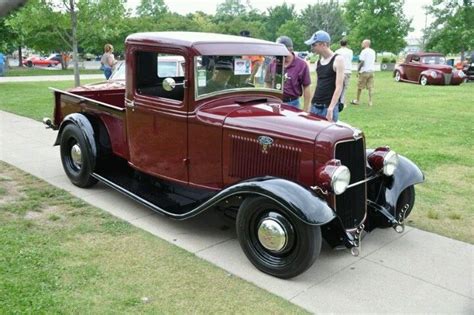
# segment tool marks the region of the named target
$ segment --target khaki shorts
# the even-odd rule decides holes
[[[363,89],[365,88],[371,90],[374,88],[374,76],[373,72],[363,72],[359,74],[358,83],[358,89],[362,90]]]

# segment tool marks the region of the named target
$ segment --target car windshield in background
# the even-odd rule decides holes
[[[425,56],[421,58],[421,62],[424,64],[439,64],[443,65],[446,64],[446,58],[443,56]]]
[[[199,98],[221,93],[234,92],[240,90],[272,90],[278,92],[282,92],[283,86],[283,56],[199,56],[195,58],[195,75],[196,97]]]

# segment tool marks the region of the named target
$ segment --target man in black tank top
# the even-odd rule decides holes
[[[311,45],[313,52],[319,54],[320,58],[316,65],[317,79],[317,86],[312,100],[311,113],[324,117],[329,121],[337,121],[339,114],[339,106],[340,96],[342,91],[344,78],[344,60],[342,56],[335,54],[330,48],[330,37],[327,32],[320,30],[312,35],[310,39],[304,42],[308,45]]]

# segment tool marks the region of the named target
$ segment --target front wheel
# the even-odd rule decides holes
[[[93,155],[80,128],[74,124],[69,124],[64,129],[61,136],[60,147],[61,161],[66,174],[72,183],[77,186],[82,188],[89,187],[97,183],[96,179],[92,177],[93,167],[95,157]]]
[[[307,224],[297,218],[276,202],[264,197],[252,197],[246,199],[242,204],[237,215],[236,230],[241,247],[249,260],[260,270],[268,274],[281,278],[289,278],[294,277],[304,272],[312,265],[320,253],[322,237],[320,227]]]
[[[401,73],[398,71],[395,72],[395,76],[394,78],[396,82],[400,82],[401,78]]]
[[[423,77],[422,75],[420,79],[420,83],[422,86],[426,86],[428,83],[428,79],[427,77],[423,75]]]

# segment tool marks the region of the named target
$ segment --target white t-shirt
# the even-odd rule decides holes
[[[364,61],[364,63],[360,70],[360,73],[365,72],[373,72],[375,69],[375,51],[369,47],[362,50],[359,59],[360,61]]]
[[[336,54],[341,55],[344,59],[345,70],[344,73],[346,74],[350,74],[352,70],[352,66],[353,52],[352,50],[346,47],[341,47],[335,51]]]

